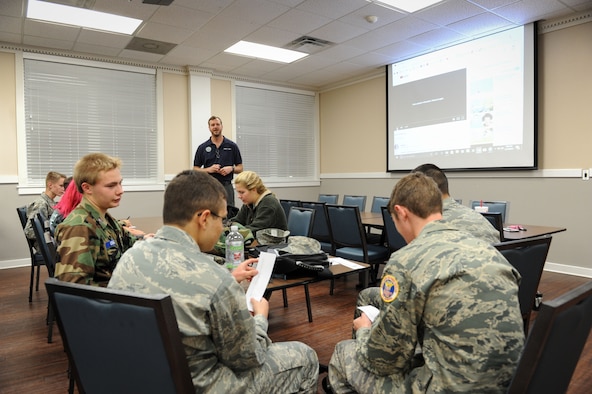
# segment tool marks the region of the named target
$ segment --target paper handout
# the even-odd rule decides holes
[[[358,309],[360,310],[373,322],[378,315],[380,311],[375,307],[371,305],[367,305],[365,306],[359,306]]]
[[[250,300],[254,297],[258,302],[263,296],[271,277],[276,258],[276,255],[268,252],[261,252],[258,258],[257,269],[259,271],[257,275],[253,277],[246,293],[246,300],[249,311],[254,311]]]

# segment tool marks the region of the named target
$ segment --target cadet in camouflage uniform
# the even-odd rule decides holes
[[[36,240],[31,220],[37,213],[41,213],[48,221],[53,212],[56,202],[54,201],[55,197],[60,196],[64,193],[64,183],[66,176],[58,172],[50,171],[46,176],[46,188],[37,199],[27,206],[27,223],[24,229],[26,237],[35,241],[36,246]]]
[[[64,281],[95,285],[106,286],[117,263],[122,254],[133,245],[136,239],[121,227],[119,222],[110,215],[107,210],[118,206],[123,192],[120,169],[121,163],[119,159],[110,157],[101,153],[94,153],[85,156],[76,163],[73,177],[77,187],[83,195],[82,201],[56,229],[56,239],[58,246],[59,261],[55,268],[55,277]]]
[[[171,295],[179,328],[182,335],[188,362],[196,392],[203,393],[317,393],[318,359],[314,350],[300,342],[272,343],[267,334],[269,304],[266,299],[252,300],[254,316],[247,309],[245,293],[238,283],[253,276],[258,272],[248,265],[258,260],[250,258],[241,264],[230,274],[226,268],[215,263],[210,255],[200,252],[212,249],[223,229],[223,217],[227,215],[226,194],[222,185],[207,173],[195,171],[184,171],[175,177],[166,188],[164,199],[163,218],[164,225],[153,238],[136,244],[122,256],[109,283],[108,287],[149,294],[164,293]]]
[[[447,221],[449,225],[459,230],[467,232],[489,243],[496,243],[500,242],[500,236],[499,232],[484,216],[472,209],[456,202],[449,194],[449,187],[447,177],[440,168],[433,164],[424,164],[415,168],[412,172],[419,172],[423,173],[435,181],[442,194],[443,202],[443,211],[442,213],[443,219]]]
[[[385,268],[380,287],[379,314],[372,323],[365,314],[354,320],[353,327],[356,331],[356,339],[344,341],[337,344],[329,365],[329,381],[335,393],[453,393],[504,393],[510,381],[520,356],[524,340],[523,325],[518,302],[519,273],[488,243],[456,229],[441,219],[442,198],[433,180],[420,173],[412,173],[401,179],[396,185],[389,203],[397,229],[409,244],[394,253]],[[425,364],[420,366],[411,365],[418,344],[423,350]]]

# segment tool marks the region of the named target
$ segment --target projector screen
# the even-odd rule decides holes
[[[396,63],[387,66],[387,145],[387,171],[408,171],[423,163],[433,163],[445,170],[512,170],[537,168],[536,135],[536,41],[536,33],[533,23],[525,26],[508,30]]]

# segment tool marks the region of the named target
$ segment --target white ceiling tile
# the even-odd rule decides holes
[[[514,27],[515,25],[509,21],[494,14],[486,13],[487,14],[482,14],[454,23],[449,24],[448,28],[470,37],[475,37],[486,34],[488,32],[500,30],[506,28]]]
[[[152,62],[156,63],[160,61],[163,57],[163,55],[150,53],[139,51],[125,49],[121,51],[119,56],[124,58],[131,59],[144,62]]]
[[[104,56],[108,56],[113,57],[118,56],[123,49],[120,48],[90,44],[79,42],[74,45],[73,50],[83,53],[96,54]]]
[[[331,18],[337,19],[367,5],[366,0],[341,0],[337,1],[317,0],[306,0],[295,8]]]
[[[484,9],[466,1],[462,0],[455,0],[441,3],[435,6],[422,11],[417,12],[416,17],[441,26],[445,26],[456,21],[468,18],[485,12]]]
[[[75,41],[81,30],[81,28],[77,27],[54,24],[27,19],[24,25],[24,34],[30,36],[35,36],[66,41]]]
[[[215,14],[195,9],[184,7],[176,6],[174,1],[170,7],[159,7],[159,8],[150,19],[150,21],[166,25],[175,26],[180,28],[193,29],[197,29],[206,24],[209,20],[215,16]]]
[[[77,41],[81,43],[94,45],[111,47],[123,49],[129,43],[133,36],[122,34],[110,33],[87,29],[82,29],[79,36]]]
[[[23,43],[24,45],[40,47],[52,48],[62,50],[72,50],[73,46],[73,42],[69,41],[65,41],[44,37],[33,36],[25,35],[23,38]]]
[[[350,39],[358,36],[368,31],[370,29],[365,29],[348,24],[343,22],[338,21],[334,21],[318,29],[311,32],[311,35],[314,37],[329,41],[335,43],[342,43]]]
[[[16,17],[0,15],[0,31],[12,33],[16,34],[20,34],[22,27],[22,21],[20,18]]]
[[[137,37],[152,39],[165,42],[178,44],[184,41],[193,34],[192,30],[184,28],[180,28],[168,25],[157,23],[149,22],[142,26],[136,34]]]
[[[292,31],[304,35],[330,22],[332,19],[327,17],[297,9],[293,9],[279,16],[268,24],[269,26],[277,28]]]

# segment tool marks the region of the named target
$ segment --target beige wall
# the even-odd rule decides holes
[[[340,173],[386,171],[386,77],[384,76],[319,94],[320,109],[321,173]],[[347,157],[355,157],[355,160],[343,160]]]
[[[539,104],[539,127],[541,139],[539,152],[541,156],[542,168],[585,168],[592,167],[592,157],[590,153],[592,144],[592,22],[560,30],[539,36]]]
[[[188,80],[188,76],[168,73],[163,73],[163,107],[164,137],[164,170],[165,174],[175,174],[191,167],[192,161],[186,157],[184,153],[190,150],[189,131]]]
[[[211,100],[212,114],[221,118],[223,122],[223,134],[236,142],[234,127],[233,106],[232,82],[228,80],[220,80],[212,79],[211,84]],[[207,127],[207,123],[204,120],[204,127]]]
[[[0,134],[2,141],[0,145],[0,157],[2,158],[0,166],[0,175],[14,176],[18,174],[17,157],[16,108],[16,94],[15,57],[13,53],[0,52]]]

